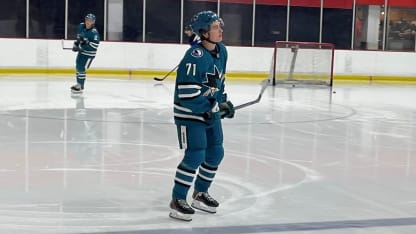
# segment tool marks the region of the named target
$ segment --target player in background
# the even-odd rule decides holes
[[[95,22],[96,18],[95,15],[90,13],[85,16],[85,21],[79,24],[77,31],[77,37],[73,45],[72,51],[78,52],[76,59],[76,76],[77,84],[73,85],[71,88],[72,93],[83,93],[86,76],[86,69],[88,69],[96,55],[97,49],[99,45],[100,39],[99,33],[95,27]]]
[[[187,221],[192,220],[193,208],[215,214],[219,203],[207,192],[214,179],[215,175],[224,155],[221,118],[234,118],[234,106],[228,99],[224,89],[224,85],[227,59],[227,49],[221,42],[223,33],[223,21],[213,11],[203,11],[196,14],[191,21],[191,26],[194,33],[200,37],[201,43],[195,45],[188,49],[179,65],[175,84],[174,103],[174,116],[180,148],[185,150],[183,159],[177,167],[172,194],[170,217]],[[193,185],[196,176],[192,197],[193,201],[190,207],[186,201],[189,188]]]
[[[188,42],[191,47],[200,43],[201,41],[198,35],[197,34],[193,32],[191,26],[186,26],[188,27],[185,27],[184,31],[185,35],[189,36],[188,37]]]

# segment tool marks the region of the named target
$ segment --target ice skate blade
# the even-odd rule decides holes
[[[71,90],[71,95],[75,97],[78,96],[82,95],[83,93],[83,91],[82,90],[78,91],[74,90]]]
[[[171,218],[183,221],[192,221],[192,216],[189,214],[184,214],[180,212],[176,211],[178,210],[171,209],[170,214],[169,212],[169,217],[171,217]]]
[[[211,207],[207,206],[203,203],[199,201],[195,200],[194,200],[191,205],[193,208],[206,212],[213,214],[216,213],[216,207]]]

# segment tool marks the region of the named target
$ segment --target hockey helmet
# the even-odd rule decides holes
[[[217,14],[211,11],[202,11],[193,16],[191,20],[191,24],[190,25],[192,29],[193,32],[199,36],[201,36],[201,33],[208,32],[211,24],[217,21],[220,21],[222,28],[224,25],[223,20],[217,16]]]
[[[86,15],[85,18],[86,19],[90,20],[94,22],[95,22],[96,18],[96,16],[94,14],[90,13]]]

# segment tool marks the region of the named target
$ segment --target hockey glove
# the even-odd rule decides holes
[[[76,39],[76,41],[74,41],[72,49],[73,52],[78,52],[79,50],[79,43]]]
[[[221,116],[220,115],[219,109],[218,102],[210,100],[211,104],[211,109],[207,112],[204,113],[203,116],[205,120],[205,122],[209,125],[213,124],[216,120],[220,119]]]
[[[233,105],[231,101],[227,101],[219,104],[219,108],[221,113],[221,118],[233,118],[235,113],[234,105]]]

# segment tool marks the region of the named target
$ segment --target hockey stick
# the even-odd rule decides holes
[[[252,105],[257,103],[260,102],[261,99],[264,92],[269,85],[269,79],[266,79],[262,81],[261,84],[262,85],[261,90],[257,98],[251,101],[235,106],[234,109],[235,110],[241,109]],[[221,114],[222,117],[227,113],[222,111]]]
[[[250,106],[259,102],[260,102],[261,99],[264,92],[269,85],[269,81],[270,80],[266,79],[262,81],[261,84],[262,85],[261,90],[258,96],[255,100],[250,101],[236,106],[233,108],[236,110],[244,108],[248,106]]]
[[[69,48],[64,46],[64,41],[66,40],[62,39],[61,41],[62,49],[65,50],[72,50],[72,47]]]
[[[175,67],[170,71],[163,77],[162,78],[156,77],[154,77],[154,80],[158,81],[162,81],[166,79],[169,75],[177,69],[179,65],[178,65]]]

